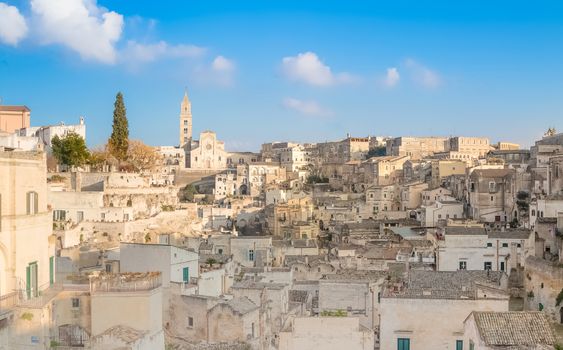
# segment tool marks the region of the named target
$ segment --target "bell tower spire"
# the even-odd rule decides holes
[[[179,143],[180,147],[185,147],[191,143],[192,135],[192,124],[191,103],[188,96],[187,88],[186,87],[183,99],[181,103],[180,120],[180,128]]]

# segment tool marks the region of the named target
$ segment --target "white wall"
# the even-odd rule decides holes
[[[501,300],[490,299],[472,300],[425,299],[421,298],[416,299],[396,298],[382,298],[380,309],[381,320],[380,327],[380,345],[382,350],[388,350],[397,349],[397,338],[410,338],[410,349],[432,349],[455,350],[456,340],[462,340],[464,332],[464,321],[472,311],[508,311],[508,298]]]

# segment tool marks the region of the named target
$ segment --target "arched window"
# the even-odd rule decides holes
[[[26,213],[29,215],[37,214],[38,212],[38,196],[37,192],[31,191],[26,193]]]

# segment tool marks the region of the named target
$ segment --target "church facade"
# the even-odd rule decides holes
[[[228,156],[225,150],[224,142],[218,140],[215,132],[211,131],[204,131],[200,133],[198,140],[194,140],[192,136],[192,120],[191,103],[186,91],[182,101],[179,122],[179,142],[180,148],[184,150],[185,154],[185,168],[201,170],[221,170],[227,168],[227,160]]]

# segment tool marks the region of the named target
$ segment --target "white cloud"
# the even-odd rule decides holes
[[[321,106],[315,101],[310,100],[306,101],[288,97],[283,100],[283,106],[288,109],[297,111],[301,114],[308,116],[319,117],[326,117],[332,115],[332,111],[326,109]]]
[[[406,67],[409,69],[413,79],[417,83],[428,88],[435,88],[441,85],[442,81],[439,75],[434,71],[425,66],[418,62],[412,59],[407,59],[405,62]]]
[[[41,38],[45,44],[61,44],[79,53],[83,59],[97,61],[110,64],[116,62],[117,56],[115,45],[121,36],[123,28],[123,16],[115,12],[106,9],[97,5],[96,0],[31,0],[31,9],[38,22]]]
[[[354,81],[354,77],[347,73],[334,74],[331,70],[331,68],[323,63],[315,53],[311,52],[304,52],[306,53],[301,53],[296,56],[286,57],[282,58],[282,70],[287,79],[293,81],[302,82],[310,85],[319,86],[330,86],[342,83],[348,83]]]
[[[148,63],[163,58],[192,58],[202,56],[207,49],[193,45],[186,45],[182,44],[178,45],[171,45],[163,41],[151,44],[143,44],[132,40],[127,42],[127,46],[125,48],[120,54],[120,61],[138,63]]]
[[[233,85],[236,71],[236,66],[233,61],[220,55],[214,58],[212,62],[199,65],[194,70],[194,78],[200,83],[206,85],[212,85],[226,87]]]
[[[25,18],[20,13],[16,7],[0,2],[0,41],[10,45],[15,45],[26,36],[28,29]]]
[[[220,55],[216,57],[213,61],[211,66],[214,71],[219,72],[231,72],[235,69],[234,63],[230,60]]]
[[[387,69],[387,72],[384,81],[384,85],[388,87],[393,87],[397,85],[399,83],[400,79],[400,75],[397,68],[393,67]]]

